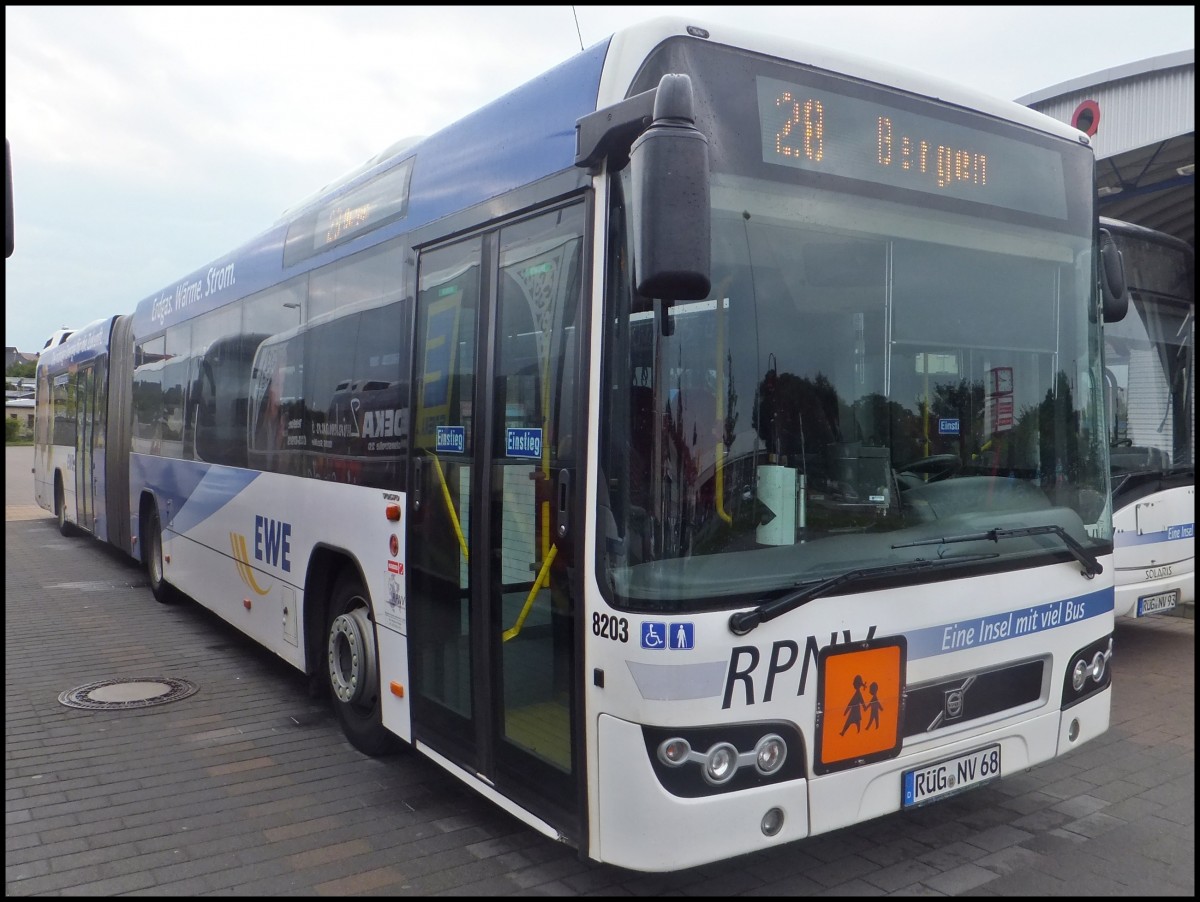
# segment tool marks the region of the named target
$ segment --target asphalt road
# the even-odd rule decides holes
[[[1062,759],[920,810],[898,814],[765,852],[671,874],[649,875],[579,860],[574,851],[536,834],[413,752],[375,761],[351,749],[328,710],[309,699],[301,676],[196,604],[158,605],[132,562],[92,539],[60,537],[52,518],[33,504],[30,448],[6,448],[6,850],[5,895],[700,895],[1195,896],[1194,619],[1172,616],[1119,623],[1115,645],[1113,718],[1110,731]],[[60,694],[99,682],[135,678],[173,680],[198,690],[167,704],[126,710],[82,710],[59,703]]]

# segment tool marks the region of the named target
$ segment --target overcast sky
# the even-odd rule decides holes
[[[627,25],[661,14],[682,14],[695,21],[786,34],[940,75],[1008,100],[1147,57],[1194,48],[1195,6],[961,6],[817,7],[798,6],[218,7],[92,7],[6,6],[6,135],[12,147],[17,249],[6,265],[6,345],[34,353],[59,326],[79,327],[110,313],[132,312],[138,301],[202,267],[270,226],[283,211],[404,136],[429,134]]]

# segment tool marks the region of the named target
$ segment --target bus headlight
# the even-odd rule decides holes
[[[1112,681],[1110,662],[1113,652],[1113,637],[1109,635],[1078,650],[1068,659],[1070,663],[1064,675],[1062,698],[1062,706],[1064,710],[1092,695],[1109,687]]]
[[[738,749],[728,742],[723,742],[710,747],[703,768],[704,779],[712,785],[721,785],[731,779],[738,769],[739,759]]]
[[[755,766],[759,773],[768,776],[778,771],[782,766],[786,758],[787,750],[784,740],[776,734],[769,734],[760,740],[755,751]]]
[[[804,778],[806,774],[803,737],[795,724],[787,721],[773,720],[682,728],[677,726],[658,727],[643,725],[642,730],[649,762],[660,785],[671,794],[681,798],[700,798]]]
[[[1072,686],[1076,692],[1080,692],[1084,687],[1090,668],[1086,661],[1079,659],[1075,664],[1072,673]]]
[[[686,739],[675,737],[664,741],[658,746],[658,757],[663,763],[673,767],[679,767],[688,761],[692,748]]]

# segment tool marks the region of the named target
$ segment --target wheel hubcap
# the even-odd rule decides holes
[[[338,616],[331,625],[328,641],[328,661],[331,688],[338,699],[345,704],[358,704],[372,695],[375,672],[373,661],[373,645],[370,640],[370,625],[365,608],[358,608]]]

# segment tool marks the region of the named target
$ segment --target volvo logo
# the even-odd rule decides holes
[[[927,729],[931,731],[941,726],[961,719],[965,711],[965,702],[966,694],[977,678],[973,675],[964,680],[961,686],[944,691],[943,709],[934,719]]]
[[[963,712],[964,695],[962,688],[958,688],[944,692],[944,719],[947,721],[952,721],[960,718]]]

